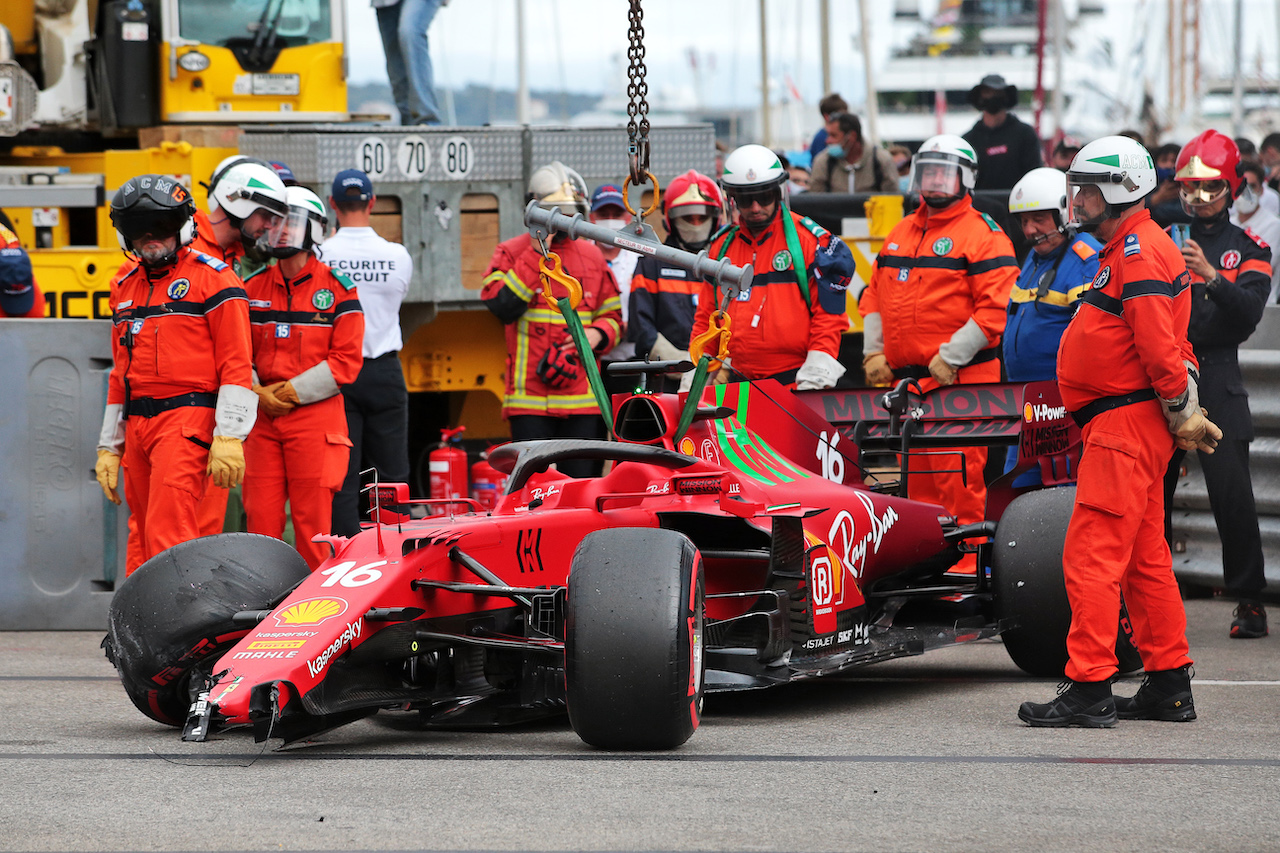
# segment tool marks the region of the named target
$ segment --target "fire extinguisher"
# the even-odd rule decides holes
[[[465,430],[465,426],[452,429],[445,429],[441,431],[442,442],[428,455],[429,489],[431,499],[448,499],[468,496],[468,472],[466,451],[461,447],[460,434]],[[433,514],[448,512],[448,506],[433,507]],[[459,511],[462,507],[453,507],[454,511]]]
[[[504,491],[508,477],[492,466],[488,461],[489,454],[495,448],[492,447],[481,453],[480,459],[471,466],[471,497],[475,500],[487,511],[493,510]]]

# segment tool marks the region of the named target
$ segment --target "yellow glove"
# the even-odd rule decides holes
[[[207,474],[211,477],[215,486],[225,489],[233,488],[242,482],[245,470],[245,461],[241,439],[224,436],[213,436],[208,459]]]
[[[887,386],[892,384],[894,380],[894,375],[888,364],[886,356],[882,353],[874,353],[865,357],[863,362],[864,372],[868,383],[873,386]]]
[[[260,408],[268,415],[274,418],[283,416],[293,408],[293,404],[281,401],[267,386],[255,385],[252,389],[260,398]]]
[[[1187,451],[1196,450],[1208,454],[1212,454],[1223,434],[1221,429],[1207,418],[1207,410],[1201,407],[1198,412],[1192,413],[1177,429],[1174,434],[1178,447]]]
[[[943,360],[940,354],[936,354],[930,362],[928,368],[931,375],[941,386],[947,386],[955,383],[958,373],[958,368],[952,366]]]
[[[300,400],[295,390],[290,381],[286,380],[274,384],[269,388],[280,401],[294,405],[300,404]]]
[[[117,490],[119,478],[120,456],[109,450],[100,447],[97,451],[97,460],[95,466],[96,479],[108,500],[117,505],[122,504]]]

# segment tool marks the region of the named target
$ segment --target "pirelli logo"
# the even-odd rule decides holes
[[[293,640],[259,640],[251,641],[247,648],[253,650],[274,650],[297,649],[302,647],[306,643],[306,639],[297,639]]]

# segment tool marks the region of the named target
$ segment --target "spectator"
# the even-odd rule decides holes
[[[1081,146],[1078,140],[1071,136],[1063,135],[1052,149],[1050,166],[1064,172],[1068,169],[1075,155],[1079,151]]]
[[[1034,727],[1113,727],[1118,718],[1184,721],[1195,719],[1185,613],[1173,573],[1169,546],[1162,535],[1163,501],[1161,481],[1175,446],[1211,448],[1221,432],[1203,416],[1188,365],[1195,363],[1186,335],[1191,299],[1185,262],[1172,242],[1151,220],[1143,199],[1156,187],[1155,170],[1145,149],[1132,140],[1113,135],[1084,145],[1067,175],[1077,223],[1104,243],[1098,275],[1064,334],[1058,356],[1059,386],[1064,404],[1082,428],[1084,447],[1077,473],[1078,485],[1063,554],[1063,574],[1072,616],[1067,641],[1066,679],[1054,701],[1021,704],[1018,717]],[[1113,698],[1111,682],[1118,669],[1115,647],[1123,593],[1147,677],[1134,697]]]
[[[1242,159],[1256,158],[1258,153],[1257,148],[1251,140],[1245,137],[1236,137],[1233,141],[1237,148],[1239,155]]]
[[[389,81],[402,126],[441,124],[434,90],[432,62],[429,51],[429,28],[440,7],[447,4],[449,0],[371,0],[371,5],[375,8],[384,51]]]
[[[811,174],[809,170],[802,165],[791,164],[788,169],[788,191],[790,195],[797,195],[809,191],[811,180]]]
[[[1008,111],[1017,105],[1017,89],[997,73],[987,76],[969,92],[968,101],[983,113],[981,118],[963,137],[977,153],[978,163],[976,190],[1009,189],[1027,172],[1043,165],[1040,142],[1037,138],[1034,130]]]
[[[1009,239],[990,217],[973,209],[970,193],[976,183],[977,157],[967,141],[951,134],[926,139],[914,157],[911,191],[919,193],[924,203],[891,230],[875,262],[868,286],[859,297],[859,309],[864,319],[864,367],[869,383],[882,386],[907,377],[918,379],[924,392],[945,385],[1000,381],[998,358],[1010,292],[1019,272]],[[958,472],[955,455],[912,457],[909,489],[912,498],[943,506],[963,524],[978,522],[984,518],[986,490],[984,482],[985,448],[964,449],[964,473]],[[976,571],[976,560],[970,554],[958,570],[971,575]]]
[[[126,573],[165,549],[202,535],[197,509],[210,485],[221,492],[240,484],[246,469],[242,444],[255,423],[258,399],[251,389],[251,354],[247,297],[241,282],[224,262],[192,250],[194,203],[186,189],[165,175],[140,175],[125,182],[111,199],[110,216],[130,261],[112,286],[112,364],[94,474],[107,499],[119,505],[119,477],[124,466],[124,494],[136,523],[129,537],[141,539],[141,547],[128,549]]]
[[[1258,638],[1268,635],[1266,613],[1260,598],[1266,583],[1260,531],[1249,468],[1253,425],[1237,354],[1238,346],[1250,337],[1260,320],[1271,288],[1271,251],[1259,238],[1228,222],[1228,205],[1245,190],[1238,151],[1231,138],[1209,129],[1188,143],[1178,158],[1176,180],[1180,183],[1182,204],[1193,212],[1189,236],[1180,248],[1191,276],[1191,306],[1188,336],[1199,366],[1198,396],[1224,434],[1213,453],[1198,455],[1222,547],[1222,561],[1226,593],[1239,601],[1229,635],[1234,638]],[[1171,529],[1171,506],[1185,450],[1178,449],[1169,464],[1164,483],[1166,531]]]
[[[1280,191],[1280,132],[1273,132],[1266,136],[1259,147],[1259,156],[1263,164],[1268,170],[1268,175],[1265,183],[1274,190]]]
[[[268,164],[276,173],[286,188],[294,186],[301,186],[291,168],[286,164],[280,161],[269,161]]]
[[[628,224],[622,189],[615,185],[607,184],[599,187],[591,194],[588,219],[592,222],[614,230],[620,230]],[[629,300],[633,275],[640,256],[633,252],[602,244],[597,244],[605,258],[617,284],[620,298],[623,324],[629,327]],[[630,339],[620,338],[616,346],[601,358],[602,365],[612,362],[632,360],[635,355],[635,345]],[[620,393],[631,390],[634,386],[635,376],[612,377],[606,373],[603,377],[607,390],[611,393]]]
[[[287,500],[297,549],[313,572],[331,552],[327,544],[312,542],[313,536],[330,533],[333,501],[347,474],[351,447],[340,388],[354,380],[362,368],[361,349],[365,326],[354,281],[317,260],[313,250],[323,239],[328,222],[323,203],[312,191],[297,185],[287,189],[289,213],[264,241],[267,252],[279,262],[245,281],[250,303],[254,368],[260,413],[245,446],[247,465],[243,496],[249,531],[283,539]]]
[[[0,318],[43,318],[45,314],[45,300],[34,279],[33,271],[29,256],[19,245],[0,249]]]
[[[1133,129],[1127,129],[1119,132],[1117,135],[1121,137],[1128,138],[1136,142],[1145,148],[1146,146],[1145,140],[1141,132]]]
[[[824,127],[816,132],[809,147],[812,163],[828,147],[829,141],[828,136],[832,126],[832,117],[838,114],[848,112],[848,105],[842,97],[835,93],[830,93],[819,102],[819,109],[823,119]]]
[[[809,189],[813,193],[898,192],[898,178],[896,166],[891,155],[885,149],[864,144],[859,117],[848,113],[840,113],[833,116],[829,124],[829,147],[815,158]]]
[[[1280,260],[1275,257],[1276,248],[1280,248],[1280,218],[1261,207],[1260,200],[1264,191],[1272,191],[1264,184],[1266,168],[1256,160],[1245,160],[1243,167],[1247,187],[1235,200],[1231,209],[1230,219],[1231,223],[1256,235],[1271,248],[1273,253],[1271,287],[1268,303],[1275,304],[1280,294]]]
[[[889,147],[888,151],[894,162],[898,178],[898,192],[906,195],[910,185],[910,173],[912,153],[906,146],[896,144]]]
[[[542,256],[538,245],[527,232],[501,243],[494,252],[481,296],[487,308],[504,323],[507,348],[506,389],[503,410],[514,440],[553,438],[592,438],[598,435],[597,419],[601,416],[576,348],[557,304],[543,295],[539,270]],[[557,233],[548,247],[560,257],[564,271],[581,282],[582,297],[576,311],[583,319],[588,346],[596,356],[612,349],[624,332],[618,287],[597,244]],[[534,170],[529,183],[530,198],[547,207],[558,207],[567,214],[588,213],[587,187],[579,174],[556,161]],[[567,460],[557,465],[561,472],[573,477],[590,477],[596,466],[592,460]],[[568,295],[563,285],[552,283],[556,299]]]
[[[846,292],[855,270],[852,254],[842,240],[789,210],[781,192],[787,176],[775,154],[761,145],[744,145],[727,157],[723,187],[738,215],[738,226],[722,230],[710,243],[707,254],[740,265],[754,262],[756,271],[749,288],[726,306],[732,329],[729,344],[730,365],[717,374],[716,381],[726,381],[734,376],[746,379],[774,378],[802,390],[833,387],[846,370],[837,360],[841,334],[847,329]],[[692,338],[709,329],[712,312],[722,307],[723,299],[714,284],[703,280],[699,289]]]
[[[364,318],[361,370],[353,382],[341,388],[351,450],[345,481],[333,500],[332,529],[336,535],[353,536],[359,532],[361,512],[359,497],[361,469],[375,468],[381,482],[408,482],[410,474],[408,455],[408,396],[399,356],[403,342],[399,319],[400,307],[409,290],[414,265],[405,247],[381,238],[370,225],[377,196],[367,173],[351,168],[335,175],[328,200],[338,222],[338,231],[320,246],[319,258],[335,271],[347,275],[358,287]]]
[[[1165,228],[1174,223],[1188,223],[1192,218],[1184,209],[1179,198],[1178,184],[1174,180],[1176,162],[1182,146],[1172,143],[1167,143],[1158,147],[1152,154],[1156,169],[1157,187],[1148,197],[1146,203],[1152,217],[1160,227]]]

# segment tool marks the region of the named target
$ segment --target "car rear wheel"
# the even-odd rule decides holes
[[[247,633],[249,626],[235,624],[232,617],[239,611],[270,609],[309,574],[308,565],[294,548],[272,537],[245,533],[229,533],[182,542],[147,561],[126,579],[114,596],[108,614],[108,633],[102,644],[134,705],[151,719],[177,727],[184,723],[191,699],[187,685],[196,666],[207,668]]]
[[[1062,677],[1068,658],[1065,640],[1072,620],[1063,577],[1062,556],[1076,491],[1075,487],[1039,489],[1020,496],[1011,503],[1000,519],[994,543],[992,574],[998,617],[1015,621],[1018,626],[1002,633],[1005,647],[1014,663],[1029,674],[1042,677]],[[1141,669],[1141,660],[1133,643],[1128,616],[1122,603],[1117,635],[1116,652],[1120,672]]]
[[[621,528],[595,531],[583,539],[574,556],[569,576],[566,627],[566,681],[568,713],[572,727],[587,744],[604,749],[672,749],[684,743],[698,726],[703,694],[703,616],[704,572],[700,553],[686,536],[670,530]]]

